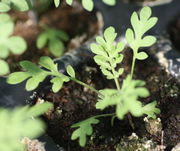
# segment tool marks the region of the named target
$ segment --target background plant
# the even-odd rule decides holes
[[[30,8],[31,4],[30,1],[32,0],[0,0],[0,12],[7,12],[13,8],[20,11],[26,11]]]
[[[0,14],[0,70],[0,75],[4,75],[9,73],[9,68],[8,63],[3,59],[5,59],[10,55],[8,54],[12,53],[16,55],[19,55],[23,53],[26,50],[27,46],[25,41],[22,37],[18,36],[12,36],[14,28],[14,23],[11,18],[8,14]]]
[[[37,39],[36,44],[39,49],[41,49],[47,45],[48,45],[48,48],[51,53],[56,57],[58,57],[62,55],[64,51],[65,48],[64,43],[65,41],[66,43],[69,39],[69,36],[63,31],[58,29],[52,28],[46,26],[45,28],[44,26],[44,31],[41,33],[39,35]]]
[[[52,108],[52,104],[50,103],[41,103],[43,104],[39,104],[32,107],[27,106],[15,108],[16,109],[8,109],[0,108],[0,120],[1,122],[0,127],[1,131],[0,136],[0,150],[3,151],[24,151],[25,146],[21,143],[22,139],[25,137],[32,138],[30,139],[36,138],[42,134],[42,132],[43,134],[45,129],[45,125],[38,116],[39,116],[46,112],[51,108]]]
[[[94,4],[93,0],[82,0],[82,5],[86,10],[91,11],[92,11],[93,7],[94,9]],[[106,4],[112,6],[116,4],[116,0],[101,0]],[[61,0],[54,0],[55,5],[57,8],[60,4]],[[73,1],[74,0],[66,0],[66,2],[68,5],[72,5]]]
[[[27,72],[17,72],[13,73],[8,77],[7,82],[11,84],[16,84],[21,82],[27,79],[26,86],[26,90],[32,90],[36,88],[46,77],[50,75],[54,76],[52,80],[51,80],[53,92],[58,92],[61,88],[64,82],[67,82],[71,80],[90,89],[98,94],[98,99],[96,105],[96,109],[104,110],[106,108],[110,106],[115,106],[116,112],[114,113],[98,115],[89,118],[76,124],[72,125],[72,128],[77,128],[72,134],[71,140],[79,139],[79,144],[84,147],[86,143],[86,137],[92,134],[93,130],[92,125],[100,123],[99,122],[98,118],[108,116],[116,117],[119,119],[124,119],[124,116],[130,113],[136,117],[142,116],[145,114],[150,118],[156,118],[156,114],[160,113],[160,109],[156,108],[157,102],[155,101],[145,105],[138,99],[142,98],[146,98],[150,95],[149,91],[145,87],[145,82],[141,80],[136,80],[132,79],[134,70],[135,63],[135,59],[143,60],[149,56],[144,52],[138,52],[139,48],[146,46],[151,46],[156,41],[155,37],[151,36],[143,36],[145,32],[154,26],[157,21],[157,18],[151,18],[151,9],[148,7],[144,7],[141,11],[139,16],[134,12],[131,17],[131,23],[133,27],[134,31],[131,29],[126,30],[126,39],[130,46],[133,50],[133,61],[131,69],[131,74],[126,77],[123,82],[121,87],[118,80],[123,72],[123,68],[119,68],[117,65],[122,62],[123,56],[121,53],[124,48],[124,43],[122,42],[114,43],[117,35],[113,27],[108,27],[104,32],[103,36],[99,36],[95,39],[97,43],[91,44],[91,49],[95,54],[94,61],[99,65],[102,72],[107,79],[113,79],[116,85],[116,89],[106,89],[98,90],[78,80],[76,77],[74,69],[69,65],[66,67],[67,75],[58,72],[57,64],[54,63],[53,60],[48,57],[41,57],[39,63],[43,68],[43,69],[30,62],[26,61],[19,63]]]

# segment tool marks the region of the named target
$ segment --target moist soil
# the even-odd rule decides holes
[[[43,56],[49,56],[53,58],[54,58],[50,53],[47,48],[44,48],[40,50],[36,47],[36,40],[39,34],[43,31],[42,26],[43,25],[47,25],[54,28],[65,31],[68,35],[69,35],[70,39],[69,41],[65,43],[65,52],[78,47],[88,39],[92,37],[96,34],[98,33],[99,29],[98,18],[97,20],[96,12],[92,12],[90,13],[84,10],[78,2],[75,2],[72,8],[64,3],[62,3],[60,7],[56,8],[51,8],[43,13],[39,14],[37,22],[35,19],[34,21],[32,17],[28,17],[30,16],[28,12],[18,12],[14,11],[10,12],[10,14],[14,20],[15,22],[15,26],[14,35],[18,35],[23,37],[26,41],[28,46],[27,50],[21,55],[13,55],[11,54],[7,61],[10,65],[11,72],[19,70],[19,62],[23,60],[28,60],[37,63],[40,57]]]
[[[158,65],[157,61],[150,57],[145,61],[137,61],[134,79],[146,80],[146,86],[151,93],[150,97],[140,100],[145,104],[155,100],[158,102],[158,106],[161,110],[161,114],[157,115],[161,119],[162,129],[152,132],[155,128],[148,129],[146,124],[143,119],[144,117],[139,118],[131,117],[135,127],[134,131],[132,128],[126,115],[125,120],[119,120],[115,119],[112,127],[110,117],[105,117],[100,119],[100,123],[94,126],[94,131],[92,136],[88,138],[86,146],[82,148],[78,146],[78,141],[72,141],[70,138],[74,129],[70,128],[72,124],[83,120],[94,115],[105,113],[113,113],[115,108],[111,107],[103,111],[95,110],[95,104],[97,100],[97,95],[93,92],[73,82],[66,83],[60,91],[55,94],[49,89],[49,85],[45,86],[41,93],[38,93],[34,101],[37,102],[39,98],[52,102],[53,102],[55,108],[45,115],[44,118],[48,126],[47,132],[58,145],[62,147],[67,151],[122,151],[117,149],[118,144],[122,144],[122,139],[135,133],[141,138],[146,138],[153,141],[157,145],[166,146],[166,151],[170,151],[180,140],[180,100],[180,85],[170,76],[165,72],[163,68]],[[94,87],[99,90],[105,88],[115,88],[114,81],[106,80],[99,69],[93,61],[77,67],[77,78]],[[125,69],[125,74],[119,80],[120,84],[130,71],[131,59],[131,51],[127,49],[125,55],[125,60],[122,65]],[[160,149],[155,151],[162,151]],[[130,151],[126,149],[125,151]],[[152,151],[151,149],[147,151]]]

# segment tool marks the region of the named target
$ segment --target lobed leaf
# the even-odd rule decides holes
[[[70,127],[73,128],[77,128],[72,134],[71,139],[74,140],[78,139],[79,137],[79,143],[81,147],[84,147],[86,143],[86,137],[92,134],[93,131],[92,124],[98,124],[99,122],[99,120],[93,117],[89,118],[85,120],[75,124]]]

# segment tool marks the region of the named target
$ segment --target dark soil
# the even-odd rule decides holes
[[[74,7],[71,7],[62,3],[60,7],[56,8],[52,8],[47,11],[39,16],[39,19],[37,23],[30,19],[27,12],[10,12],[11,17],[12,16],[16,23],[14,34],[14,35],[18,35],[24,37],[27,42],[28,46],[28,48],[26,52],[25,52],[21,55],[15,56],[17,55],[11,55],[7,60],[7,61],[10,65],[11,70],[12,72],[18,70],[18,65],[19,61],[26,60],[28,60],[36,63],[42,55],[43,56],[49,56],[53,57],[50,53],[47,48],[44,48],[40,50],[36,47],[36,41],[37,37],[42,31],[42,25],[48,25],[49,27],[53,27],[64,31],[70,36],[70,40],[65,44],[66,46],[66,50],[64,51],[68,51],[71,49],[76,48],[90,38],[97,34],[99,30],[99,26],[97,17],[95,12],[90,13],[84,10],[79,3],[76,2]]]
[[[170,38],[172,41],[175,47],[180,51],[180,14],[174,21],[173,20],[171,24],[170,24],[168,29],[169,29]]]
[[[119,120],[115,119],[114,125],[111,127],[111,118],[106,117],[99,120],[101,121],[98,125],[94,126],[94,131],[93,135],[89,138],[86,147],[82,148],[78,146],[78,141],[71,141],[71,136],[73,129],[69,127],[75,123],[83,120],[94,115],[105,113],[114,113],[114,108],[109,108],[102,112],[95,109],[95,104],[97,99],[97,95],[93,92],[73,82],[68,82],[70,83],[64,85],[60,92],[55,94],[50,91],[45,91],[42,93],[38,94],[37,98],[42,98],[46,101],[53,102],[55,106],[53,111],[49,113],[45,116],[45,120],[48,126],[48,133],[53,139],[53,140],[67,151],[115,151],[118,144],[123,137],[130,136],[134,131],[140,138],[144,137],[151,139],[157,144],[166,146],[166,150],[169,151],[180,141],[180,109],[180,101],[179,103],[180,95],[180,87],[173,78],[166,73],[158,64],[154,59],[150,58],[145,61],[137,62],[134,79],[141,79],[147,81],[147,88],[151,91],[151,96],[146,99],[142,100],[145,104],[146,103],[157,100],[158,106],[161,110],[161,114],[157,116],[162,120],[162,129],[164,133],[163,140],[161,135],[157,134],[150,134],[146,129],[145,122],[143,121],[143,117],[139,118],[132,118],[135,126],[135,130],[133,130],[128,121],[127,117],[123,120]],[[77,70],[77,78],[99,89],[108,88],[114,88],[115,86],[113,81],[106,80],[104,76],[102,76],[101,71],[99,71],[97,66],[92,62],[90,62],[85,65],[80,66]],[[125,67],[125,74],[130,73],[130,64],[131,60],[129,56],[130,51],[126,50],[126,59],[122,66]],[[119,78],[120,84],[125,76],[120,79]]]

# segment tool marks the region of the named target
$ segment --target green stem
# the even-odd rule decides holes
[[[93,87],[88,85],[85,83],[75,78],[71,77],[69,77],[70,79],[71,80],[89,89],[95,92],[100,95],[102,95],[100,92]]]
[[[116,114],[114,113],[110,113],[108,114],[104,114],[93,116],[94,118],[98,118],[110,116],[114,116]]]

